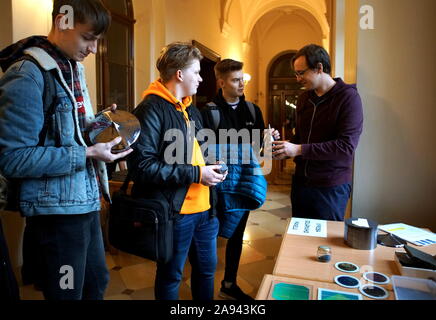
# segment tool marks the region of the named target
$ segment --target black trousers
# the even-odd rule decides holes
[[[102,300],[109,280],[109,273],[107,269],[99,216],[99,211],[85,214],[71,215],[51,215],[30,217],[26,219],[26,225],[23,255],[23,263],[28,270],[33,269],[33,274],[28,274],[28,281],[40,286],[46,300]]]
[[[16,279],[11,266],[9,254],[6,242],[4,236],[1,221],[0,222],[0,301],[11,301],[20,299],[19,290]]]
[[[351,194],[351,185],[349,183],[331,187],[309,187],[293,179],[291,192],[292,214],[293,217],[336,221],[344,221],[344,218],[347,204]]]
[[[236,283],[237,273],[243,246],[243,237],[250,211],[245,212],[232,236],[228,240],[226,247],[225,270],[224,281],[229,282]]]

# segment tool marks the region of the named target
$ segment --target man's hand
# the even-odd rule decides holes
[[[280,132],[277,130],[273,128],[269,129],[265,129],[264,131],[264,135],[268,135],[267,134],[271,135],[274,139],[275,140],[279,140],[280,138]]]
[[[274,141],[273,150],[273,158],[277,160],[282,160],[284,159],[298,156],[302,154],[302,150],[301,145],[299,145],[293,144],[287,141]]]
[[[101,113],[105,112],[110,111],[115,113],[117,108],[117,105],[116,104],[112,104],[110,107],[106,108],[105,109],[101,111]]]
[[[86,157],[106,162],[107,163],[111,163],[118,159],[125,157],[133,151],[133,149],[129,149],[123,152],[115,154],[112,153],[111,149],[122,141],[122,137],[118,137],[113,140],[107,143],[98,143],[86,149]]]
[[[227,172],[223,174],[218,173],[219,168],[220,170],[221,165],[208,165],[210,166],[205,166],[201,167],[201,179],[200,183],[208,187],[217,185],[219,183],[224,181],[227,175]]]

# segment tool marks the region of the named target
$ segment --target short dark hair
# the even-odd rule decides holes
[[[61,8],[65,5],[68,5],[72,7],[74,11],[74,22],[77,23],[86,24],[88,23],[92,25],[93,29],[95,35],[105,34],[108,30],[110,26],[111,22],[111,15],[109,11],[103,4],[100,0],[54,0],[53,6],[52,17],[52,22],[54,23],[56,18],[60,12]]]
[[[216,79],[221,79],[227,74],[234,71],[239,71],[243,69],[243,63],[241,62],[230,59],[224,59],[216,64],[214,68]]]
[[[294,56],[292,60],[292,67],[294,67],[295,60],[301,56],[305,56],[307,64],[310,69],[318,69],[318,63],[321,63],[323,66],[323,72],[328,73],[326,74],[331,74],[331,64],[329,55],[326,50],[322,47],[315,44],[311,44],[304,47],[297,52]]]
[[[192,63],[196,59],[200,61],[203,57],[199,49],[196,47],[188,43],[178,42],[174,42],[164,47],[161,51],[159,58],[157,59],[156,66],[159,71],[161,80],[167,83],[178,70],[182,70]]]

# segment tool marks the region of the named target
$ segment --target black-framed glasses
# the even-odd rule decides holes
[[[309,68],[306,69],[301,71],[298,71],[294,70],[295,76],[298,77],[303,77],[305,73],[309,70],[311,69]]]

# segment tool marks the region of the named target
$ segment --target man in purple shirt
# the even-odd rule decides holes
[[[295,135],[291,143],[286,141],[274,141],[273,158],[280,160],[293,157],[296,164],[296,170],[292,180],[291,198],[293,215],[295,217],[339,221],[343,221],[348,200],[351,194],[352,168],[354,154],[363,126],[363,113],[361,100],[355,85],[345,84],[341,78],[331,78],[331,67],[329,55],[321,46],[311,44],[306,46],[296,53],[293,59],[293,65],[297,80],[308,90],[299,97],[297,104],[297,118]]]

